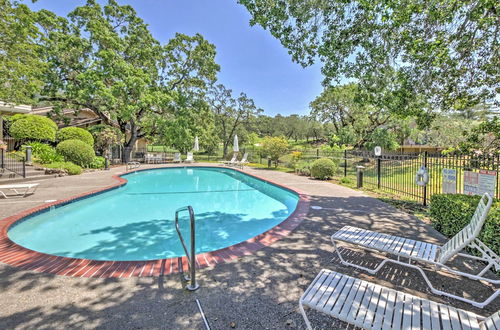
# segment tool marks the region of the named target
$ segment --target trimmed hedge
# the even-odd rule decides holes
[[[45,168],[54,169],[58,169],[65,170],[68,174],[69,175],[78,175],[82,173],[82,168],[79,166],[70,162],[55,162],[48,164],[44,165]]]
[[[316,160],[312,163],[310,170],[311,176],[317,179],[324,180],[333,177],[337,168],[337,166],[331,159],[325,158],[321,158]]]
[[[13,138],[21,140],[38,141],[55,141],[57,129],[58,128],[56,123],[50,119],[46,117],[35,115],[15,115],[10,118],[10,124],[9,133]]]
[[[472,196],[456,194],[433,194],[430,199],[430,206],[429,211],[433,226],[447,237],[451,237],[456,234],[470,222],[481,196]],[[479,237],[479,239],[497,254],[500,254],[500,199],[495,199]]]
[[[59,142],[65,141],[68,140],[79,140],[84,142],[93,147],[94,145],[94,139],[91,133],[88,131],[84,129],[77,127],[66,127],[59,130],[56,137]]]
[[[59,143],[56,148],[57,152],[63,156],[66,161],[72,162],[80,166],[84,167],[88,167],[93,161],[95,156],[95,152],[91,146],[84,142],[79,140],[67,140]]]

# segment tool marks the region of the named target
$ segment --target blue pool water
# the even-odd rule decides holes
[[[183,251],[174,227],[175,210],[191,204],[196,214],[196,237],[197,253],[212,251],[239,243],[266,231],[283,221],[295,210],[299,198],[297,194],[231,169],[215,168],[171,168],[138,172],[123,177],[129,181],[125,186],[72,203],[31,217],[17,223],[9,229],[8,235],[11,240],[29,249],[54,255],[99,260],[147,260],[183,256]],[[189,221],[186,212],[180,219],[181,230],[189,243]]]

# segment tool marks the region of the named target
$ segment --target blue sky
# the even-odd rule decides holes
[[[165,43],[177,32],[188,34],[200,33],[217,47],[217,62],[221,67],[218,80],[236,93],[244,92],[255,101],[256,105],[264,109],[266,115],[282,114],[286,115],[295,113],[303,115],[309,113],[308,104],[322,92],[320,66],[316,65],[305,69],[292,61],[285,48],[281,46],[280,42],[259,26],[250,27],[249,23],[250,15],[242,5],[237,4],[235,0],[117,0],[121,4],[131,4],[143,20],[148,23],[153,34],[160,42]],[[85,0],[39,0],[35,4],[27,3],[34,9],[44,8],[64,16],[76,6],[85,4]]]

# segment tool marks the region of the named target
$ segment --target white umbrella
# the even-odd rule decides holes
[[[196,136],[195,139],[194,146],[193,150],[197,152],[198,150],[199,152],[199,143],[198,136]]]
[[[236,134],[234,137],[233,147],[233,151],[235,152],[239,152],[238,138]]]

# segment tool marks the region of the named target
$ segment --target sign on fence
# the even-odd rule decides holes
[[[463,191],[465,195],[474,195],[478,194],[479,184],[479,173],[470,171],[464,171],[464,187]]]
[[[497,175],[496,171],[480,170],[479,175],[479,187],[478,194],[482,195],[486,192],[490,194],[490,196],[495,196],[496,175]]]
[[[442,191],[443,193],[454,194],[457,192],[456,181],[457,183],[456,170],[454,169],[448,169],[444,168],[442,172]]]
[[[495,196],[496,176],[497,175],[496,171],[481,170],[478,172],[464,171],[464,194],[469,195],[481,195],[487,192],[492,196]]]

